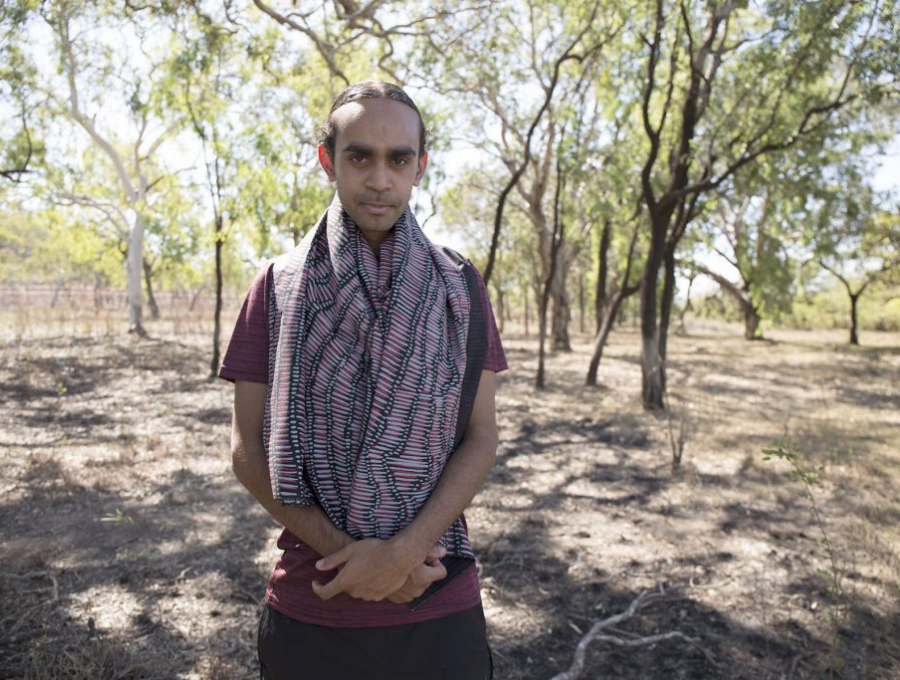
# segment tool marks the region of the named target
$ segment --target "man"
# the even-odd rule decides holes
[[[277,545],[284,551],[270,578],[258,639],[261,678],[478,679],[492,677],[474,558],[462,513],[483,482],[497,454],[494,373],[507,367],[483,284],[471,266],[428,242],[407,206],[427,166],[425,130],[418,108],[400,87],[364,81],[339,94],[320,133],[319,162],[338,192],[327,212],[296,249],[267,265],[253,281],[219,374],[235,383],[232,453],[235,475],[284,529]]]

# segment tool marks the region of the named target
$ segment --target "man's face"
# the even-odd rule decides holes
[[[427,164],[427,153],[419,156],[419,119],[415,111],[403,103],[383,98],[368,98],[346,104],[334,112],[334,121],[336,132],[334,158],[330,158],[323,147],[319,147],[319,160],[329,179],[336,183],[339,197],[343,207],[360,228],[362,234],[373,249],[377,249],[407,206],[413,187],[418,185]]]

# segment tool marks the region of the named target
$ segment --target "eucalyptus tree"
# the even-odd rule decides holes
[[[490,247],[482,275],[489,284],[502,251],[501,232],[508,227],[507,208],[527,216],[535,235],[539,282],[550,281],[552,304],[552,338],[556,349],[569,349],[568,321],[571,314],[565,276],[578,253],[575,242],[554,244],[553,231],[557,169],[556,156],[562,128],[583,113],[572,109],[588,88],[610,37],[623,25],[618,13],[602,13],[599,1],[560,4],[534,0],[510,0],[493,3],[476,16],[460,14],[439,17],[431,25],[433,38],[420,38],[409,54],[413,57],[406,71],[410,80],[442,94],[445,104],[454,106],[457,135],[480,154],[479,161],[497,186]],[[564,164],[567,173],[578,168],[573,164]],[[569,190],[575,190],[578,182],[568,181]],[[462,36],[450,42],[449,36]],[[573,145],[586,140],[572,140]]]
[[[41,102],[40,96],[30,85],[34,77],[34,67],[26,56],[27,49],[17,38],[27,23],[32,3],[22,0],[0,3],[0,178],[17,183],[24,180],[43,153],[43,143],[35,137],[34,124],[35,113]]]
[[[898,60],[897,28],[898,2],[848,3],[832,0],[814,3],[777,2],[759,5],[736,1],[657,0],[651,11],[635,18],[643,68],[641,104],[636,110],[643,123],[646,150],[640,177],[649,235],[641,289],[642,397],[646,409],[664,408],[666,343],[675,283],[676,256],[682,237],[704,206],[707,194],[721,186],[735,173],[770,153],[789,151],[810,135],[837,136],[865,104],[897,93]],[[663,277],[661,294],[658,286],[661,269]]]
[[[744,321],[744,336],[748,341],[762,338],[761,320],[789,311],[795,273],[802,258],[803,224],[809,215],[806,209],[810,197],[816,195],[823,180],[824,150],[808,149],[809,153],[802,158],[792,154],[770,155],[729,179],[710,202],[709,208],[699,222],[702,229],[702,244],[692,258],[689,266],[693,270],[710,278],[737,303]]]
[[[210,375],[217,375],[220,361],[224,278],[225,246],[235,228],[242,224],[258,234],[260,243],[268,243],[273,227],[267,218],[283,193],[294,149],[303,145],[272,140],[272,132],[285,126],[265,88],[282,73],[270,57],[277,48],[268,32],[256,30],[232,14],[216,16],[186,7],[168,13],[173,32],[179,36],[180,50],[170,64],[162,105],[179,117],[191,143],[199,148],[199,164],[205,196],[204,207],[211,215],[208,241],[213,251],[214,308]]]
[[[900,200],[888,193],[877,192],[868,185],[864,176],[851,171],[841,174],[829,188],[830,190],[818,204],[813,228],[809,233],[815,261],[840,282],[847,295],[849,303],[849,345],[859,345],[858,302],[865,291],[873,284],[900,270]]]
[[[594,199],[591,213],[596,267],[594,299],[595,309],[595,333],[594,346],[586,377],[586,385],[592,386],[597,384],[598,373],[605,347],[624,302],[639,291],[640,272],[639,257],[643,232],[639,216],[638,190],[633,178],[638,175],[639,168],[635,166],[635,158],[639,157],[637,145],[638,137],[624,114],[627,109],[627,89],[628,76],[615,68],[603,74],[603,81],[596,86],[605,98],[608,116],[613,122],[611,133],[605,147],[596,151],[592,170]]]
[[[161,146],[175,135],[177,128],[169,118],[160,116],[153,104],[159,93],[159,82],[172,46],[159,35],[166,30],[140,14],[111,2],[82,3],[59,0],[30,6],[19,33],[11,38],[23,57],[23,73],[29,74],[28,88],[41,96],[40,121],[45,146],[40,179],[43,189],[54,201],[93,212],[115,231],[119,243],[124,244],[129,331],[144,335],[142,278],[147,221],[160,194],[159,186],[174,169],[165,167],[160,157]],[[36,44],[46,58],[36,59]],[[22,50],[25,43],[32,45],[30,50]]]
[[[254,6],[267,17],[287,30],[304,37],[304,42],[319,55],[327,72],[345,86],[358,79],[360,74],[358,56],[373,57],[375,61],[369,65],[369,72],[386,74],[399,84],[408,84],[412,72],[428,78],[430,73],[428,66],[430,51],[439,52],[455,47],[470,29],[478,24],[493,4],[493,0],[472,0],[462,3],[445,0],[427,0],[411,3],[400,0],[371,0],[361,3],[350,0],[335,0],[300,7],[295,3],[274,3],[269,0],[253,0]],[[427,51],[415,59],[411,53],[412,41],[418,46],[425,45]],[[452,23],[461,21],[464,27],[461,31],[458,25],[447,31]],[[416,64],[410,69],[412,60]]]

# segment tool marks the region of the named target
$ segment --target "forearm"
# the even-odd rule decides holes
[[[450,458],[433,492],[412,523],[395,537],[416,555],[423,554],[436,543],[452,523],[461,516],[484,482],[495,460],[497,445],[496,430],[473,433],[467,437]]]
[[[460,517],[482,485],[495,461],[498,442],[494,400],[495,380],[493,372],[485,371],[482,375],[471,418],[463,440],[449,459],[434,490],[411,524],[394,537],[407,550],[418,556],[435,544],[451,524]]]
[[[238,479],[274,519],[321,555],[329,555],[353,541],[351,537],[336,527],[319,505],[301,506],[284,505],[273,496],[264,454],[261,444],[258,451],[248,451],[246,446],[235,448],[232,455],[233,470]]]

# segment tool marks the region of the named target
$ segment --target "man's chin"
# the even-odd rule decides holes
[[[382,214],[373,214],[367,211],[353,211],[358,213],[350,215],[359,228],[364,231],[379,231],[383,232],[391,229],[401,217],[402,211],[398,212],[395,208],[389,212]]]

